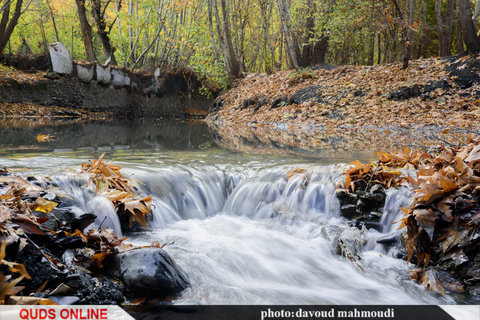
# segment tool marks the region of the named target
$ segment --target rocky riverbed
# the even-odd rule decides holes
[[[2,277],[2,302],[9,304],[36,303],[81,304],[120,304],[139,297],[149,297],[162,298],[179,294],[189,286],[188,277],[164,250],[158,242],[141,248],[126,244],[109,228],[92,228],[92,224],[99,218],[94,213],[76,215],[72,209],[73,200],[69,196],[58,191],[58,185],[47,177],[22,176],[12,174],[4,167],[0,173],[0,202],[1,254],[0,270]],[[111,170],[100,162],[100,168]],[[132,211],[138,208],[134,205],[129,207]],[[124,195],[122,199],[132,197]]]

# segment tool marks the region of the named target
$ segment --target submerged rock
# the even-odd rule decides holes
[[[188,278],[184,272],[163,249],[157,248],[140,248],[121,253],[109,258],[105,265],[109,273],[123,282],[126,288],[133,294],[145,296],[159,296],[163,297],[171,295],[176,295],[180,293],[189,286]]]

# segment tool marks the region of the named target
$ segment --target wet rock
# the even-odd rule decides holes
[[[307,102],[322,102],[322,94],[321,87],[319,86],[314,85],[297,90],[289,99],[289,103],[292,104],[301,104]]]
[[[386,194],[384,188],[379,184],[367,184],[360,186],[356,186],[354,193],[343,189],[336,190],[336,196],[340,203],[340,215],[350,220],[355,220],[359,222],[358,227],[364,226],[368,229],[372,228],[381,231],[382,226],[379,222],[382,216],[382,213],[386,198]]]
[[[390,246],[400,241],[400,235],[398,232],[394,232],[382,236],[377,239],[376,242],[377,243],[385,245]]]
[[[131,293],[144,296],[159,296],[164,297],[170,295],[177,295],[190,285],[188,279],[184,272],[163,249],[157,248],[140,248],[121,253],[109,258],[104,264],[110,274],[123,282],[125,286]]]
[[[346,227],[342,232],[337,240],[336,251],[337,255],[343,256],[353,261],[358,260],[360,256],[361,251],[366,242],[366,229],[361,230],[355,227]]]
[[[71,226],[71,231],[79,230],[82,231],[96,220],[97,215],[90,213],[85,213],[87,214],[83,214],[80,216],[72,219],[70,224]]]
[[[382,232],[383,230],[383,226],[381,223],[377,222],[367,221],[363,221],[357,220],[355,224],[355,226],[359,229],[363,228],[364,227],[369,230],[372,229]]]

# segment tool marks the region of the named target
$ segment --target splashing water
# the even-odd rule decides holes
[[[130,161],[119,163],[124,168],[123,173],[135,179],[141,195],[153,195],[151,230],[130,235],[129,242],[140,245],[150,244],[154,240],[169,244],[164,248],[189,275],[192,285],[174,302],[181,304],[422,304],[443,304],[455,302],[451,296],[440,297],[409,280],[409,266],[405,261],[395,258],[374,240],[389,233],[399,233],[393,223],[400,218],[399,206],[408,206],[412,195],[406,190],[388,190],[382,221],[384,233],[371,230],[367,235],[368,241],[358,263],[366,272],[360,272],[348,259],[337,256],[335,252],[336,239],[347,226],[346,220],[339,215],[339,203],[335,196],[335,186],[341,175],[341,165],[316,166],[308,163],[300,165],[306,169],[306,174],[298,174],[288,178],[286,173],[297,166],[280,163],[269,164],[256,161],[221,165],[188,161],[178,164],[153,161],[147,164]],[[93,212],[99,216],[94,225],[110,226],[119,234],[120,224],[113,208],[106,198],[94,194],[84,177],[70,174],[55,177],[58,187],[73,198],[72,210],[79,215],[86,212]]]

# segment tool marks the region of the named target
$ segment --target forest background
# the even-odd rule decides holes
[[[111,63],[133,69],[140,68],[152,71],[157,67],[163,72],[191,69],[207,81],[209,88],[225,89],[231,80],[246,72],[271,73],[278,70],[305,68],[327,62],[336,65],[370,65],[402,61],[406,68],[410,59],[434,56],[446,56],[467,51],[480,52],[480,40],[477,34],[480,11],[480,1],[455,0],[243,0],[0,0],[0,51],[6,54],[18,54],[45,53],[48,43],[60,41],[66,45],[74,59],[105,62],[108,58]]]

